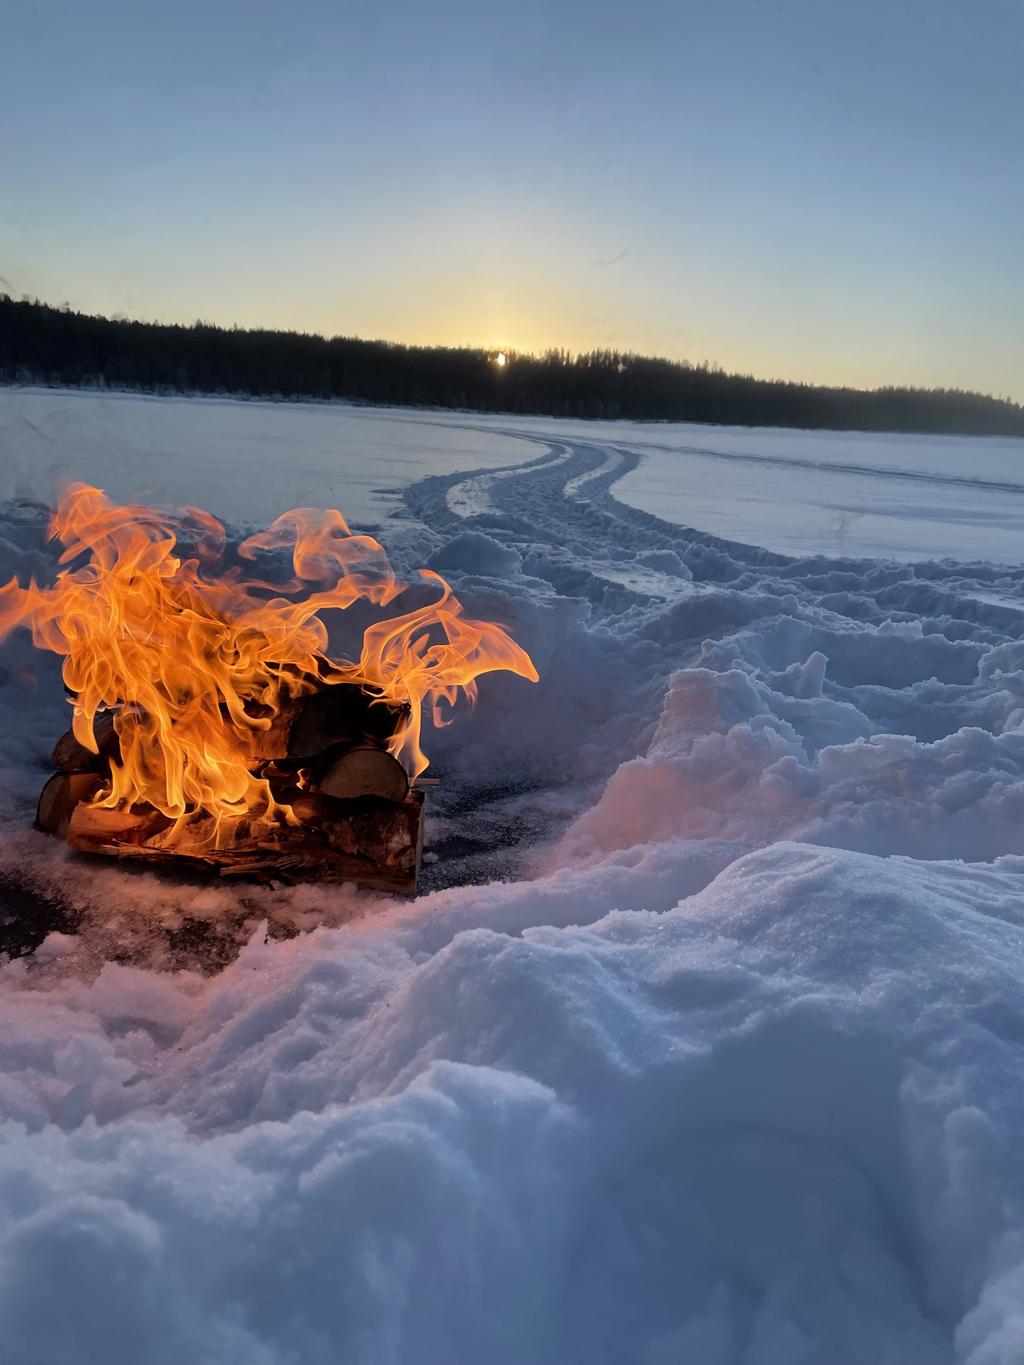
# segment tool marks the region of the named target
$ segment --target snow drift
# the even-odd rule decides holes
[[[707,876],[706,852],[676,842],[585,873],[558,873],[535,884],[450,892],[356,930],[322,930],[286,945],[254,941],[212,982],[107,964],[90,984],[34,985],[24,964],[9,966],[4,984],[5,1123],[0,1150],[2,1316],[11,1359],[494,1361],[1012,1361],[1021,1351],[1021,1191],[1019,1041],[1023,1027],[1021,860],[993,870],[896,861],[784,843],[740,859],[671,910],[648,910]],[[63,1286],[61,1314],[50,1312],[54,1281]]]

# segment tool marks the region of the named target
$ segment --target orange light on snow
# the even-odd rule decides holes
[[[382,547],[370,536],[352,534],[339,511],[291,510],[238,547],[241,558],[252,561],[260,550],[290,549],[294,576],[285,586],[266,583],[238,568],[217,572],[226,543],[225,529],[214,517],[193,508],[176,518],[145,507],[115,505],[97,488],[78,483],[67,489],[49,529],[64,547],[55,584],[23,586],[13,579],[0,589],[0,639],[17,626],[29,627],[36,645],[64,656],[63,678],[73,700],[73,729],[77,740],[95,753],[94,719],[111,709],[120,746],[109,789],[100,791],[96,803],[110,807],[149,803],[175,822],[159,841],[165,845],[206,843],[225,848],[239,835],[290,819],[290,809],[275,803],[266,780],[249,770],[255,741],[286,702],[326,683],[355,682],[373,690],[386,702],[409,704],[409,715],[389,747],[415,778],[428,764],[421,746],[421,716],[426,706],[441,724],[440,704],[475,698],[477,676],[502,669],[536,682],[538,676],[530,657],[499,625],[469,618],[443,577],[422,569],[419,577],[438,591],[430,604],[380,620],[365,630],[358,661],[337,661],[327,657],[328,632],[318,613],[364,601],[385,609],[403,590]],[[178,552],[179,539],[196,547],[187,559]]]

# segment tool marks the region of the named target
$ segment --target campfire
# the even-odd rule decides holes
[[[73,722],[53,752],[55,769],[40,797],[36,824],[82,851],[225,876],[346,881],[404,893],[415,892],[421,849],[426,758],[421,744],[423,716],[444,725],[461,697],[472,704],[479,675],[503,669],[535,682],[538,675],[527,653],[498,625],[469,618],[445,579],[420,569],[417,584],[401,583],[377,540],[351,532],[338,511],[293,510],[241,544],[229,564],[224,526],[196,508],[174,516],[140,506],[117,506],[99,490],[79,483],[63,496],[49,531],[64,546],[53,585],[8,583],[0,589],[0,636],[25,625],[38,646],[61,655]],[[330,657],[324,613],[356,606],[371,616],[352,659]],[[260,577],[282,554],[290,556],[291,578],[281,584]]]

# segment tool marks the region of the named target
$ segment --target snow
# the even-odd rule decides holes
[[[0,392],[0,447],[6,455],[0,477],[0,497],[51,501],[68,477],[96,484],[120,502],[193,504],[200,490],[207,510],[241,524],[268,524],[280,512],[283,489],[290,506],[339,506],[351,523],[374,524],[398,506],[397,489],[421,476],[505,464],[522,457],[514,440],[437,418],[426,424],[402,410],[373,411],[334,404],[286,403],[209,398],[189,400],[90,390],[64,391],[21,387]]]
[[[1024,570],[982,526],[992,489],[957,484],[958,513],[928,559],[821,556],[828,489],[852,479],[901,507],[885,535],[921,545],[955,477],[1014,483],[1013,444],[811,433],[735,433],[494,417],[23,392],[0,394],[11,501],[0,512],[0,575],[53,572],[41,507],[63,476],[107,477],[112,492],[206,504],[240,528],[296,502],[328,503],[344,477],[399,565],[439,567],[472,611],[502,621],[533,654],[542,682],[483,678],[478,709],[426,738],[435,773],[426,896],[407,904],[336,888],[184,887],[80,860],[27,826],[64,705],[53,662],[14,636],[0,650],[0,710],[10,758],[0,806],[0,879],[64,897],[83,917],[0,969],[0,1317],[11,1362],[242,1365],[436,1365],[483,1360],[512,1365],[1017,1365],[1024,1356],[1024,1112]],[[698,526],[676,524],[677,485],[655,506],[628,506],[623,487],[670,466],[705,489]],[[238,950],[221,966],[172,936],[182,924],[234,926]],[[735,481],[765,494],[736,512],[752,529],[745,542],[720,536]],[[858,467],[858,474],[808,470],[811,460]]]
[[[1024,439],[937,437],[688,426],[667,428],[633,444],[642,461],[618,486],[615,495],[631,505],[678,524],[692,525],[730,539],[758,543],[785,554],[889,557],[904,561],[944,557],[1017,563],[1024,524]]]

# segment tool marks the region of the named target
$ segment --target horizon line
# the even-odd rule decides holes
[[[609,346],[595,346],[586,351],[553,344],[540,351],[520,349],[513,345],[484,344],[477,342],[412,342],[384,336],[369,336],[343,332],[329,332],[290,327],[219,322],[199,316],[190,322],[173,322],[118,313],[109,314],[84,310],[66,300],[56,305],[23,293],[18,298],[0,288],[0,303],[40,307],[110,323],[188,329],[204,327],[223,332],[263,333],[308,337],[326,342],[346,341],[424,351],[461,351],[493,357],[498,355],[542,362],[554,353],[564,353],[570,364],[588,356],[606,354],[675,366],[682,369],[718,374],[727,379],[738,379],[766,385],[784,385],[836,392],[875,394],[889,391],[931,394],[957,394],[977,397],[1024,411],[1024,400],[971,388],[943,385],[922,386],[904,382],[892,382],[866,387],[844,382],[832,383],[728,369],[719,362],[705,358],[700,361]]]

